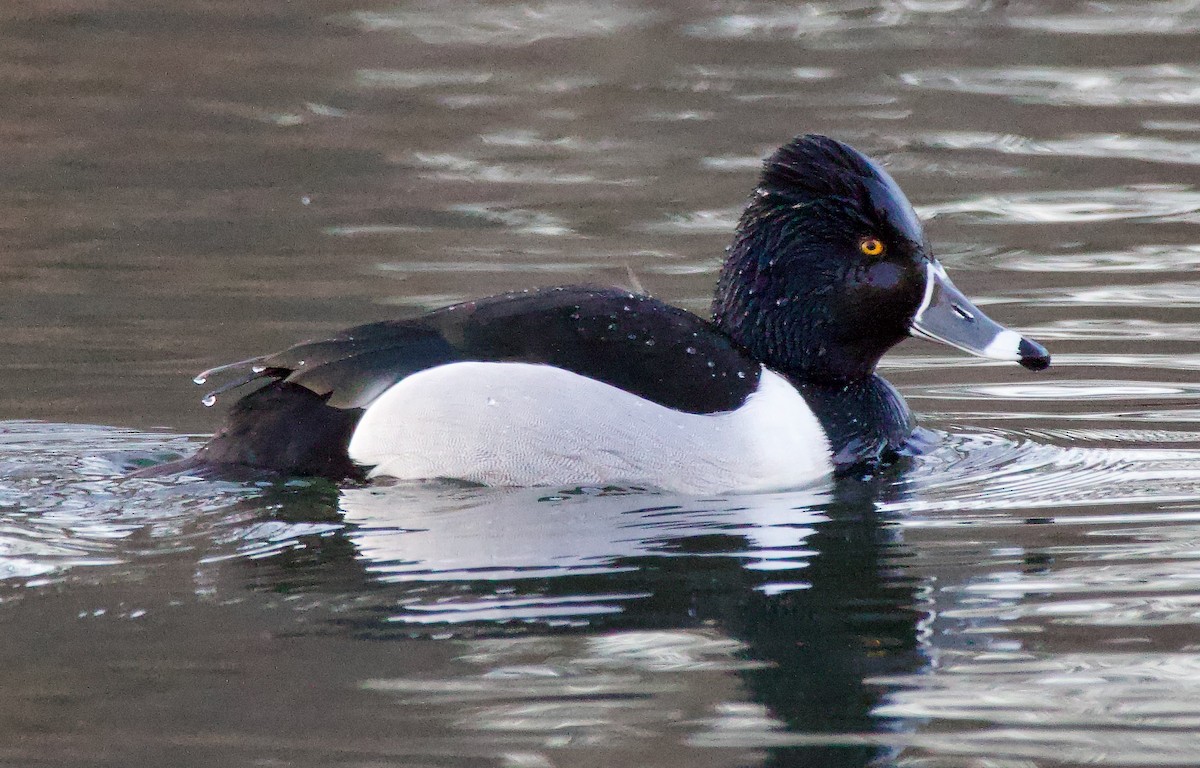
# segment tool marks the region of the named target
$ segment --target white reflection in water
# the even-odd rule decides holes
[[[1080,318],[1060,320],[1047,323],[1023,326],[1022,331],[1039,340],[1112,340],[1200,341],[1200,323],[1172,323],[1138,319],[1098,319]],[[1163,365],[1169,368],[1178,368],[1182,363],[1189,368],[1200,368],[1200,355],[1122,355],[1105,357],[1104,365]],[[1064,359],[1062,355],[1055,355],[1055,365],[1061,365]]]
[[[1200,6],[1193,0],[1137,0],[1133,2],[1073,2],[1070,9],[1053,11],[1036,6],[1027,12],[1022,9],[1007,15],[1007,23],[1014,28],[1043,31],[1055,34],[1108,35],[1187,35],[1200,31]]]
[[[431,680],[428,676],[366,679],[361,688],[393,699],[400,706],[451,711],[462,738],[493,746],[499,739],[509,756],[520,755],[520,761],[510,764],[546,766],[563,764],[564,748],[619,748],[622,765],[657,765],[668,750],[687,766],[729,766],[729,756],[713,750],[695,749],[688,743],[732,728],[757,732],[777,730],[783,725],[761,706],[744,700],[735,672],[761,668],[763,663],[744,658],[748,646],[715,630],[674,630],[620,631],[594,636],[542,636],[477,640],[456,643],[453,674]]]
[[[839,33],[872,32],[889,28],[904,28],[909,36],[903,40],[909,44],[925,39],[928,28],[942,20],[955,22],[960,25],[966,21],[990,23],[1000,17],[989,13],[997,4],[992,0],[891,0],[887,2],[864,2],[860,0],[841,0],[830,2],[808,2],[801,4],[773,3],[752,3],[739,6],[736,12],[699,21],[685,27],[686,34],[701,38],[747,40],[782,40],[805,38],[822,41],[834,36],[845,46],[853,47],[856,42]]]
[[[1010,518],[1005,510],[1191,502],[1200,502],[1200,450],[1162,447],[1121,448],[1060,447],[984,433],[954,435],[921,460],[905,481],[913,496],[884,504],[882,508],[903,515],[901,526],[922,528],[976,524],[1010,525],[1023,523],[1023,518]],[[1176,520],[1200,519],[1200,514],[1183,508],[1164,513],[1165,519]],[[1151,510],[1139,510],[1138,515],[1148,514]]]
[[[1084,272],[1088,273],[1107,272],[1115,273],[1170,272],[1193,269],[1200,265],[1200,245],[1189,244],[1171,245],[1147,245],[1137,246],[1125,251],[1112,251],[1044,254],[1019,251],[997,254],[987,259],[988,266],[992,268],[1034,272]]]
[[[974,94],[1006,96],[1014,100],[1040,104],[1090,106],[1193,106],[1200,103],[1200,66],[1161,64],[1148,66],[1093,68],[1039,67],[1024,66],[989,69],[932,69],[907,72],[900,75],[902,82],[920,89]]]
[[[694,23],[685,29],[687,34],[700,38],[735,39],[784,39],[816,34],[877,27],[880,20],[873,3],[834,2],[814,3],[798,5],[769,5]]]
[[[98,426],[9,421],[0,423],[0,581],[11,580],[31,586],[54,582],[80,567],[123,566],[138,560],[187,550],[207,540],[220,514],[236,499],[254,494],[254,489],[218,486],[209,493],[194,495],[187,481],[120,481],[125,468],[117,463],[121,454],[169,454],[174,450],[191,450],[187,439]]]
[[[1161,184],[1157,185],[1135,185],[1107,189],[1021,193],[1006,195],[990,195],[945,203],[916,206],[918,213],[925,218],[948,215],[982,223],[1085,223],[1132,220],[1200,222],[1200,192],[1186,185]]]
[[[831,79],[837,75],[838,70],[827,67],[803,67],[699,65],[681,68],[680,75],[692,84],[705,83],[722,90],[730,90],[736,87],[745,88],[745,82],[753,83],[758,82],[789,84]]]
[[[998,757],[1021,757],[1109,765],[1191,765],[1200,748],[1200,674],[1194,654],[1152,652],[1039,654],[956,651],[943,654],[940,666],[930,674],[876,678],[876,682],[893,689],[877,714],[940,722],[960,720],[988,724],[987,728],[955,733],[952,738],[934,733],[917,735],[911,742],[915,747],[950,754],[986,753]]]
[[[605,180],[588,173],[571,173],[552,170],[543,164],[511,164],[483,161],[448,153],[418,153],[411,154],[410,159],[419,167],[430,169],[424,176],[445,181],[463,181],[505,184],[545,184],[558,185],[587,184],[632,184],[634,179],[619,179]]]
[[[1042,306],[1131,306],[1138,307],[1153,306],[1159,308],[1188,308],[1200,306],[1200,283],[1186,282],[1165,282],[1145,285],[1130,285],[1115,287],[1091,287],[1044,289],[1029,292],[1027,296],[1019,298],[1015,296],[1006,297],[998,296],[989,297],[986,303],[1006,303],[1018,301],[1033,301]]]
[[[373,572],[388,581],[408,581],[495,578],[513,579],[621,570],[620,559],[656,554],[667,557],[670,542],[718,530],[752,543],[744,552],[738,546],[727,555],[742,560],[744,567],[765,570],[804,569],[809,553],[802,545],[824,515],[806,509],[806,504],[819,504],[828,498],[824,492],[743,496],[705,502],[692,497],[653,493],[602,491],[555,493],[547,489],[488,489],[448,493],[435,487],[399,485],[390,487],[343,490],[340,506],[345,520],[355,526],[351,536]]]
[[[497,73],[485,71],[428,69],[419,70],[361,69],[354,74],[359,86],[401,89],[444,88],[448,86],[480,86],[488,83],[497,77]]]
[[[1129,381],[1074,381],[1060,380],[1041,383],[1027,383],[938,385],[921,388],[914,393],[913,397],[934,397],[944,399],[993,399],[1039,401],[1118,400],[1199,398],[1200,394],[1200,383],[1192,385]]]
[[[957,150],[985,150],[1014,155],[1076,157],[1090,157],[1137,160],[1169,164],[1188,165],[1200,165],[1200,143],[1120,134],[1082,134],[1060,138],[1034,139],[1016,135],[974,132],[942,132],[928,135],[921,141],[930,147]]]
[[[546,39],[567,39],[608,36],[646,24],[654,18],[653,13],[612,3],[548,2],[537,4],[453,4],[421,4],[385,11],[359,11],[351,17],[361,28],[369,32],[392,31],[411,35],[423,42],[438,45],[524,46]]]
[[[640,226],[640,230],[659,234],[688,234],[731,233],[735,228],[742,212],[742,207],[713,210],[704,210],[672,215],[664,221]]]
[[[548,136],[537,131],[517,129],[482,135],[480,139],[484,145],[502,147],[513,147],[523,149],[546,150],[567,153],[575,153],[598,154],[629,149],[629,143],[615,139],[606,139],[592,140],[577,136]]]

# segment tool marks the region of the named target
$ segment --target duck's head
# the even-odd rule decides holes
[[[900,188],[880,165],[847,145],[824,136],[810,135],[796,138],[769,157],[752,199],[742,216],[719,281],[713,309],[715,323],[762,362],[781,371],[814,380],[846,381],[869,376],[886,351],[909,335],[938,341],[980,357],[1017,362],[1033,371],[1047,368],[1051,358],[1043,346],[993,322],[958,291],[930,251],[920,221]]]

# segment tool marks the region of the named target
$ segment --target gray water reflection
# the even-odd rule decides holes
[[[1200,6],[1187,0],[1109,3],[961,0],[862,0],[801,3],[374,3],[357,0],[270,0],[249,4],[74,1],[0,6],[2,256],[0,260],[0,610],[4,619],[0,761],[20,765],[672,765],[971,766],[1195,764],[1200,470],[1196,369],[1196,153]],[[640,281],[656,295],[701,312],[759,158],[794,132],[833,133],[882,158],[930,221],[929,236],[962,287],[1007,323],[1053,341],[1056,365],[1040,378],[910,341],[884,364],[940,446],[901,471],[800,495],[695,500],[635,489],[480,490],[448,486],[353,487],[121,479],[134,465],[189,451],[216,422],[187,382],[196,371],[356,323],[538,283]]]

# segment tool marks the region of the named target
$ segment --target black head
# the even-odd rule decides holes
[[[1020,337],[995,325],[958,293],[930,253],[920,221],[899,186],[877,163],[845,144],[823,136],[809,135],[794,139],[766,160],[761,179],[742,217],[719,281],[713,309],[715,323],[758,359],[773,368],[811,380],[852,380],[870,375],[885,352],[910,334],[934,338],[979,355],[1024,361],[1008,337]],[[1024,339],[1023,351],[1039,351],[1048,365],[1048,354],[1035,344]],[[937,322],[933,332],[921,325],[924,313]],[[955,321],[970,328],[942,331]],[[958,319],[942,317],[941,304],[949,301],[944,311]]]

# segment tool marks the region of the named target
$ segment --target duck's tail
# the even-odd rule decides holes
[[[362,409],[332,407],[327,404],[328,397],[319,395],[303,386],[280,380],[275,380],[235,402],[220,430],[191,457],[139,470],[134,476],[151,477],[187,472],[206,476],[237,477],[267,473],[294,476],[314,476],[338,480],[365,477],[364,470],[349,459],[347,448],[353,431],[362,415]]]

